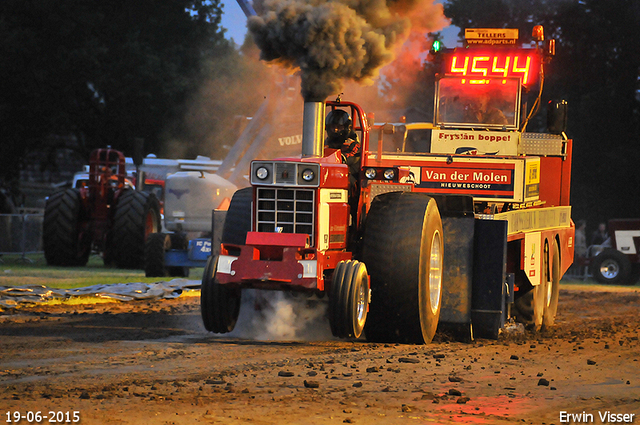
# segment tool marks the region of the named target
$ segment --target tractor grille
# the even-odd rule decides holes
[[[301,189],[265,188],[257,188],[257,232],[297,233],[309,235],[313,246],[314,201],[315,191],[307,189]]]

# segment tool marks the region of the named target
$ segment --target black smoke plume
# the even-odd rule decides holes
[[[386,1],[382,0],[267,0],[261,5],[262,13],[249,19],[248,28],[261,52],[261,59],[278,64],[292,70],[300,70],[302,85],[302,95],[305,101],[324,101],[329,95],[340,93],[344,79],[349,79],[365,85],[371,84],[377,76],[380,68],[394,59],[394,50],[404,42],[413,25],[432,32],[434,23],[443,27],[444,18],[441,5],[433,5],[431,0]]]

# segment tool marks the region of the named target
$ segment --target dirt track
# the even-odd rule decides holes
[[[308,317],[306,326],[298,326],[293,338],[317,341],[258,341],[248,338],[215,336],[204,331],[199,316],[199,298],[194,296],[169,300],[70,306],[45,306],[6,311],[0,315],[0,421],[7,422],[7,412],[43,412],[43,423],[50,423],[49,412],[78,412],[83,424],[182,424],[205,423],[234,424],[330,424],[343,423],[376,424],[433,423],[504,424],[511,423],[552,424],[569,423],[560,414],[593,414],[593,423],[602,423],[598,413],[628,414],[617,418],[640,424],[640,287],[614,290],[610,288],[563,286],[556,329],[540,336],[528,333],[495,341],[455,342],[440,334],[434,343],[424,346],[376,344],[338,341],[329,338],[326,321]],[[263,311],[253,322],[245,320],[238,335],[259,338],[259,328],[269,329],[270,316]],[[289,320],[296,310],[288,310]]]

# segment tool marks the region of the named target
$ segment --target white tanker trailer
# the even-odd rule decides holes
[[[205,163],[200,164],[181,164],[182,169],[199,171],[183,171],[167,174],[164,184],[164,228],[168,232],[149,234],[145,246],[145,276],[150,277],[160,277],[169,276],[188,277],[190,267],[203,267],[211,253],[212,243],[211,239],[212,219],[212,207],[217,210],[226,211],[230,200],[237,188],[234,184],[216,174]],[[216,216],[225,219],[222,215]]]

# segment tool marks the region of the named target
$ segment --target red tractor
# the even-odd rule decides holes
[[[55,266],[81,266],[86,264],[92,251],[102,252],[105,266],[114,265],[119,268],[143,268],[144,260],[144,246],[147,235],[159,231],[161,226],[159,202],[155,195],[146,192],[136,191],[127,179],[124,154],[116,150],[108,148],[94,150],[90,155],[89,178],[87,185],[80,188],[72,188],[57,192],[50,196],[46,203],[43,226],[43,241],[45,257],[48,264]]]
[[[372,123],[358,104],[339,101],[305,102],[301,157],[253,161],[249,173],[251,187],[236,192],[230,204],[222,232],[220,254],[209,258],[202,280],[201,312],[205,328],[218,334],[232,331],[237,321],[243,289],[250,288],[312,293],[328,298],[328,319],[335,337],[356,338],[365,335],[368,340],[382,342],[429,343],[440,325],[464,330],[466,335],[496,338],[508,321],[516,320],[537,329],[554,324],[558,303],[560,278],[572,263],[574,231],[569,202],[572,142],[564,133],[566,110],[562,102],[549,104],[548,133],[525,132],[526,124],[533,112],[527,110],[522,94],[541,81],[545,63],[551,58],[553,42],[543,43],[542,28],[536,28],[534,49],[517,49],[518,30],[484,30],[487,34],[468,33],[469,47],[442,53],[443,72],[437,79],[434,123]],[[340,150],[322,149],[326,111],[345,110],[362,146],[361,157],[356,176],[343,161]],[[479,120],[480,111],[491,118]]]

